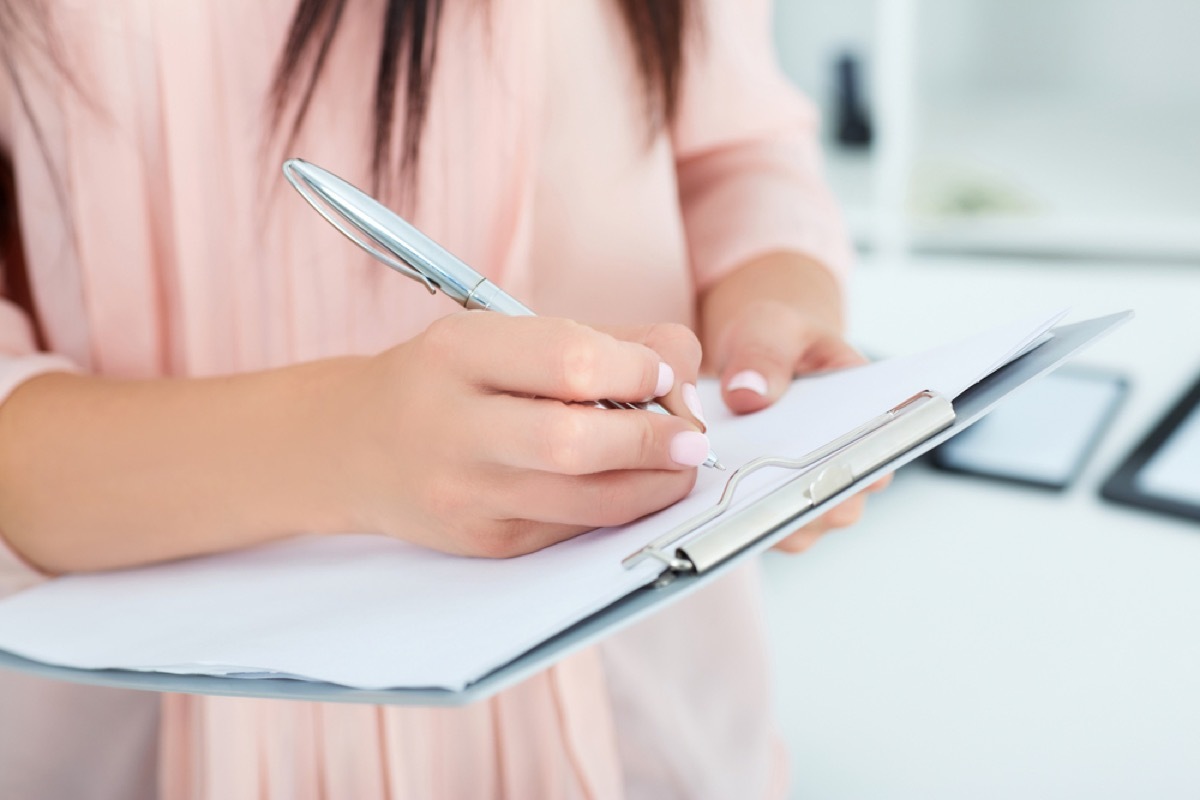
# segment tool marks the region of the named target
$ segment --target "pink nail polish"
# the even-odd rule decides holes
[[[744,370],[731,377],[726,386],[727,391],[744,390],[751,391],[761,396],[766,396],[768,392],[768,384],[766,378],[759,372],[752,370]]]
[[[709,442],[707,436],[695,431],[687,431],[676,434],[670,442],[670,453],[672,460],[681,465],[692,467],[697,467],[703,464],[708,457],[709,449]]]
[[[703,425],[707,425],[697,387],[693,384],[687,383],[682,386],[681,393],[685,405],[693,416]]]
[[[660,362],[657,382],[654,397],[661,397],[669,393],[673,387],[675,382],[675,375],[673,369],[665,362]]]

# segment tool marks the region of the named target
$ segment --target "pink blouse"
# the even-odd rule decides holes
[[[45,370],[74,369],[112,376],[198,376],[260,369],[338,354],[375,352],[410,337],[455,307],[369,261],[317,218],[280,179],[281,143],[264,144],[267,90],[295,0],[47,2],[76,90],[27,47],[16,52],[18,87],[0,75],[0,144],[12,155],[36,311],[49,353],[36,353],[28,319],[11,303],[0,304],[0,395]],[[692,322],[695,293],[754,256],[780,250],[804,252],[839,272],[850,262],[844,230],[820,173],[815,114],[787,85],[772,57],[767,0],[704,0],[675,125],[649,143],[641,92],[623,25],[609,0],[450,0],[446,15],[418,178],[417,225],[543,314],[607,323]],[[752,568],[486,702],[456,711],[182,696],[161,697],[158,784],[166,800],[483,797],[628,798],[780,797],[785,787],[784,762],[772,725],[758,587]],[[111,693],[0,674],[0,744],[16,729],[44,736],[45,746],[0,747],[0,796],[77,797],[129,797],[149,783],[142,752],[158,715],[153,694]],[[351,3],[294,153],[369,186],[369,122],[381,3]],[[41,578],[0,545],[0,593],[17,591]]]

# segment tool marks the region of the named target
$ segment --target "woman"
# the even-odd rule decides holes
[[[769,7],[760,0],[398,1],[370,4],[283,0],[256,3],[48,2],[43,18],[6,3],[0,142],[13,163],[25,268],[10,262],[0,380],[0,529],[8,542],[1,582],[16,588],[48,574],[108,568],[232,549],[299,532],[377,531],[448,551],[505,557],[535,550],[595,526],[628,521],[686,495],[707,445],[694,387],[702,351],[735,412],[760,410],[779,396],[794,373],[856,362],[841,336],[839,275],[849,259],[843,230],[820,176],[812,111],[789,91],[769,52]],[[456,712],[167,696],[162,703],[160,782],[163,798],[588,797],[780,796],[785,774],[770,723],[755,574],[749,570],[487,702]],[[534,320],[461,312],[359,255],[279,184],[277,168],[286,153],[308,158],[360,185],[374,185],[421,228],[545,316]],[[662,398],[676,417],[606,412],[567,400]],[[860,513],[859,500],[791,539],[791,550]]]

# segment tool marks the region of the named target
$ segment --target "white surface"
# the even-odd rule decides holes
[[[623,527],[597,531],[520,558],[503,561],[454,557],[379,537],[314,537],[238,552],[132,570],[60,578],[0,601],[0,648],[43,662],[81,668],[121,668],[186,674],[302,677],[362,688],[415,687],[461,688],[658,576],[662,565],[650,559],[627,571],[621,561],[657,537],[715,504],[729,475],[702,469],[695,491],[674,506]],[[800,457],[928,388],[952,398],[1038,339],[1062,315],[1042,313],[931,351],[803,380],[767,412],[736,418],[716,413],[711,416],[712,444],[731,469],[765,454]],[[734,508],[794,476],[774,469],[754,474],[734,501]],[[710,409],[721,408],[718,387],[712,381],[700,386]]]
[[[1128,401],[1078,484],[1061,496],[911,467],[900,473],[893,487],[870,501],[865,520],[853,529],[829,535],[803,556],[767,558],[768,617],[775,651],[779,713],[793,759],[794,797],[815,800],[842,798],[1194,798],[1200,795],[1200,526],[1105,504],[1095,495],[1100,483],[1200,370],[1200,324],[1194,312],[1200,274],[1186,269],[945,261],[899,270],[860,269],[851,325],[860,345],[884,354],[936,339],[941,323],[1033,310],[1048,302],[1073,305],[1076,319],[1132,306],[1139,316],[1084,355],[1083,361],[1125,372],[1133,381]],[[922,297],[941,313],[911,316],[906,310]]]

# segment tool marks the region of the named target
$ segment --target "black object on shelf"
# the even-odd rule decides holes
[[[833,103],[835,128],[834,137],[838,144],[849,149],[869,149],[873,140],[873,128],[870,116],[863,97],[861,63],[858,56],[849,52],[844,52],[836,59]]]

